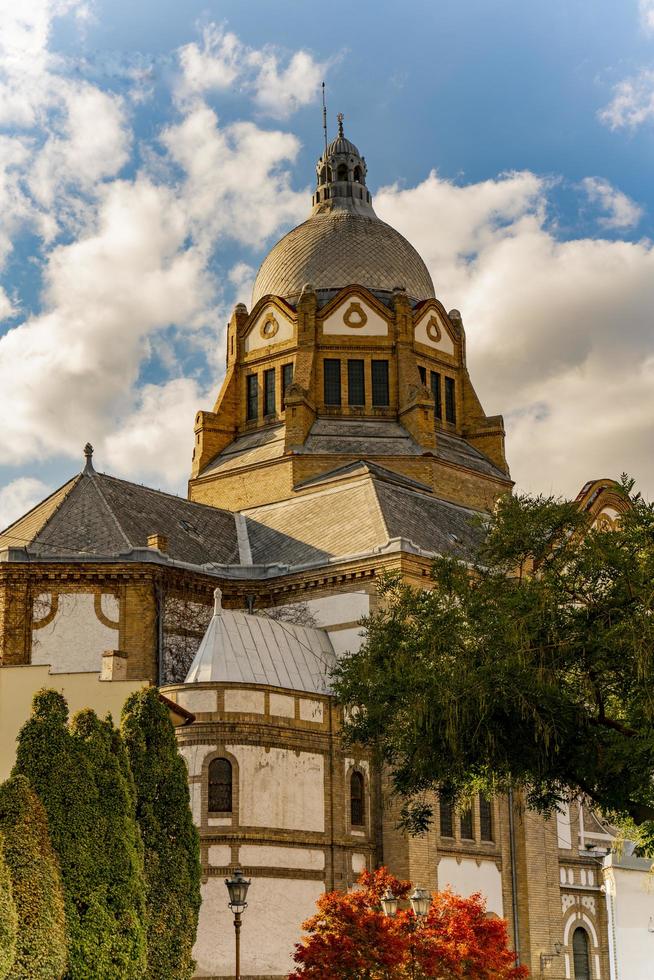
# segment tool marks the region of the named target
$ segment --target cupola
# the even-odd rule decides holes
[[[338,113],[338,136],[327,145],[316,166],[317,185],[312,200],[313,208],[319,208],[327,202],[347,201],[348,205],[358,206],[365,212],[371,212],[371,196],[366,186],[367,167],[365,159],[354,144],[344,136],[343,113]]]

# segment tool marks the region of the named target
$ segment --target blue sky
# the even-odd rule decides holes
[[[222,331],[234,301],[247,300],[252,277],[270,244],[306,214],[315,158],[320,149],[319,81],[325,77],[332,129],[337,111],[345,112],[347,133],[366,155],[378,213],[405,233],[426,258],[442,302],[463,310],[472,376],[488,412],[505,414],[512,471],[521,488],[573,493],[589,478],[631,472],[647,495],[654,493],[653,414],[654,189],[650,176],[654,146],[654,1],[555,0],[547,5],[512,1],[332,3],[327,11],[307,2],[87,2],[83,0],[25,0],[20,11],[0,2],[0,355],[5,422],[0,435],[0,524],[12,518],[77,469],[85,440],[94,441],[98,465],[120,475],[183,492],[189,465],[194,410],[211,406],[222,374]]]

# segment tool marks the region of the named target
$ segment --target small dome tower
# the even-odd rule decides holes
[[[367,167],[365,159],[354,144],[344,136],[343,123],[343,113],[338,113],[338,135],[326,147],[316,166],[317,185],[312,200],[314,213],[339,207],[346,207],[350,210],[359,210],[367,214],[372,214],[371,196],[366,186]]]

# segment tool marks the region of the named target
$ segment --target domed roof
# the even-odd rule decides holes
[[[274,246],[259,268],[253,290],[252,307],[265,295],[272,294],[295,302],[306,284],[311,284],[320,296],[356,283],[382,295],[383,300],[396,287],[403,287],[412,301],[419,301],[434,297],[434,287],[429,273],[419,254],[401,234],[378,218],[372,206],[370,193],[365,183],[366,164],[358,149],[343,133],[343,115],[338,113],[338,136],[327,146],[316,167],[317,187],[313,199],[314,207],[308,220],[291,231]]]
[[[429,273],[419,254],[402,235],[375,215],[371,207],[368,214],[342,207],[333,207],[328,210],[314,212],[308,220],[291,231],[275,245],[262,264],[255,281],[252,298],[252,306],[264,295],[273,294],[292,301],[298,298],[303,286],[309,282],[316,290],[336,290],[351,284],[363,285],[372,291],[390,292],[397,286],[404,287],[412,300],[417,301],[435,297],[434,287]]]

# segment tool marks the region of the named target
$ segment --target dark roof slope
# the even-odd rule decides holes
[[[200,565],[210,562],[231,564],[240,562],[234,515],[228,511],[197,503],[110,476],[92,471],[83,473],[65,485],[66,493],[57,492],[30,512],[29,522],[23,517],[0,535],[0,547],[25,547],[29,555],[43,559],[81,555],[114,557],[128,553],[133,549],[147,547],[148,535],[159,533],[168,539],[168,555],[174,560]]]

